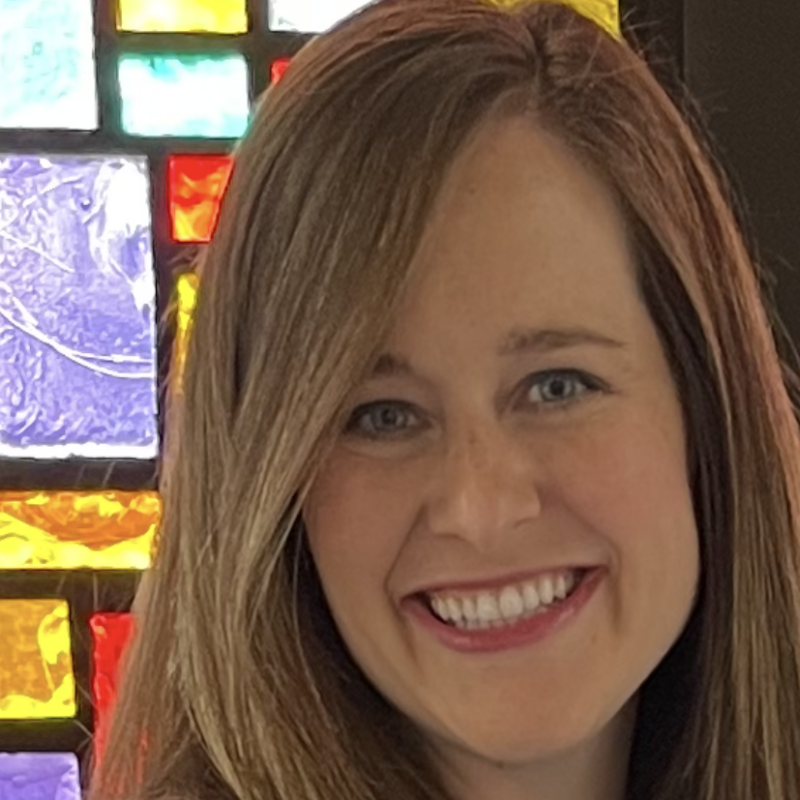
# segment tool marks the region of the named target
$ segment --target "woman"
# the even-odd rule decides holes
[[[93,798],[569,800],[794,800],[800,792],[800,595],[797,581],[800,441],[756,275],[708,155],[632,49],[565,6],[533,1],[504,11],[478,0],[387,0],[368,8],[301,51],[282,82],[268,91],[240,149],[214,240],[201,258],[199,300],[182,395],[171,410],[163,531],[115,720]]]

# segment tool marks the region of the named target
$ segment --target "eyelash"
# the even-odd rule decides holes
[[[552,370],[531,375],[524,383],[525,393],[554,379],[570,381],[583,384],[585,391],[562,400],[543,401],[531,405],[543,405],[549,407],[547,411],[537,413],[550,413],[564,411],[587,394],[594,394],[603,388],[601,382],[578,370]],[[388,409],[400,409],[403,414],[414,414],[412,404],[402,401],[380,400],[358,406],[353,411],[345,428],[346,434],[362,438],[378,440],[383,439],[398,439],[417,428],[400,428],[387,432],[380,432],[360,430],[358,426],[360,421],[366,418],[373,412]]]

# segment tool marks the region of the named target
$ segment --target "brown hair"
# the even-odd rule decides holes
[[[109,741],[92,793],[94,800],[179,797],[250,800],[428,800],[447,797],[410,724],[377,694],[345,653],[323,602],[298,515],[315,471],[338,431],[346,401],[386,334],[432,205],[452,161],[481,123],[504,114],[525,115],[563,139],[616,193],[636,247],[640,287],[664,344],[681,397],[691,448],[692,483],[703,565],[699,601],[683,635],[642,688],[628,789],[631,800],[794,800],[800,792],[800,591],[799,586],[800,443],[783,370],[752,264],[720,179],[705,148],[632,47],[562,5],[539,1],[501,9],[479,0],[387,0],[369,7],[301,50],[282,81],[267,92],[239,152],[215,237],[201,258],[199,299],[181,398],[174,398],[167,424],[172,436],[164,473],[165,516],[155,564],[137,601],[141,617]]]

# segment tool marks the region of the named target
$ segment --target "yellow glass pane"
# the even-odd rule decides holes
[[[580,13],[603,27],[615,36],[621,36],[619,0],[561,0],[561,2],[574,8]],[[494,3],[503,7],[512,7],[531,0],[493,0]]]
[[[101,492],[56,491],[0,492],[0,569],[127,569],[144,570],[150,565],[154,536],[161,512],[161,502],[157,492],[126,492],[109,490]]]
[[[71,655],[68,606],[65,601],[56,599],[26,599],[22,600],[0,600],[0,647],[3,655],[0,659],[0,719],[11,720],[58,718],[69,718],[75,716],[75,686]]]
[[[119,0],[118,11],[118,29],[123,31],[162,32],[208,32],[228,34],[247,33],[248,26],[246,10],[246,0]]]
[[[182,383],[182,378],[188,344],[188,340],[193,312],[196,302],[198,279],[196,273],[184,273],[179,276],[176,282],[176,325],[172,372],[175,387],[180,394]]]

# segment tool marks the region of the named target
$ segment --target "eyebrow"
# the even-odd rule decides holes
[[[579,346],[592,346],[610,349],[625,349],[626,343],[585,327],[556,328],[525,328],[517,327],[510,330],[499,343],[496,350],[497,356],[506,357],[534,354],[541,354]],[[386,352],[379,355],[368,377],[371,379],[414,374],[414,370],[406,359],[394,353]]]

